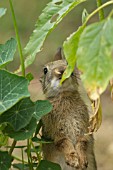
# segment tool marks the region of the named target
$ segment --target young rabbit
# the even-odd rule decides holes
[[[44,73],[42,83],[43,91],[46,97],[51,103],[53,107],[52,111],[48,114],[42,117],[42,135],[44,138],[53,140],[53,143],[47,144],[42,144],[44,159],[60,164],[62,170],[77,170],[75,169],[84,170],[97,170],[96,165],[94,153],[93,149],[94,145],[93,135],[84,135],[88,133],[89,122],[89,118],[87,106],[81,98],[78,88],[79,85],[77,79],[77,74],[75,70],[71,76],[67,79],[60,85],[60,81],[65,70],[67,66],[66,60],[61,59],[61,48],[58,52],[56,55],[57,61],[51,62],[45,65],[44,69]]]

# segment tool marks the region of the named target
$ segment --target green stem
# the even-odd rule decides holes
[[[11,156],[16,160],[20,162],[22,162],[22,160],[14,155]],[[24,160],[24,165],[25,163],[28,164],[28,162]]]
[[[18,45],[18,48],[20,56],[21,66],[22,70],[22,74],[25,78],[25,72],[24,59],[22,51],[22,49],[20,41],[20,37],[19,36],[17,24],[15,14],[12,2],[12,0],[9,0],[11,10],[13,19],[14,27],[17,41]]]
[[[39,162],[40,164],[41,158],[40,154],[38,154],[38,152],[36,150],[34,145],[32,141],[31,140],[31,144],[37,156]]]
[[[113,0],[110,0],[112,1],[107,1],[109,2],[105,3],[101,6],[95,10],[89,15],[88,16],[85,21],[83,25],[83,26],[87,26],[86,25],[90,18],[102,9],[107,6],[111,4],[113,4]]]
[[[30,166],[30,162],[29,153],[29,138],[27,141],[27,154],[29,167],[31,170]]]
[[[9,155],[11,155],[16,145],[17,141],[14,140],[11,147],[9,151]]]
[[[30,150],[31,148],[30,140],[28,138],[27,143],[27,154],[29,167],[30,170],[33,170],[32,163],[32,159]]]
[[[105,17],[104,18],[104,14],[103,7],[100,11],[99,9],[99,18],[101,22]],[[97,4],[97,8],[98,7],[102,6],[102,1],[100,0],[96,0]]]
[[[24,157],[23,148],[21,148],[22,158],[22,169],[24,170]]]

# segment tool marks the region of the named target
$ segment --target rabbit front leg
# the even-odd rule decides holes
[[[87,147],[88,143],[88,140],[85,138],[80,138],[76,144],[76,150],[79,158],[80,168],[82,170],[86,170],[88,166],[87,153],[87,149],[88,145]]]
[[[55,145],[56,145],[57,148],[61,153],[62,151],[65,157],[65,161],[67,164],[68,165],[72,167],[79,168],[79,158],[77,153],[72,142],[67,138],[62,138],[64,139],[59,139],[61,140],[57,141]]]

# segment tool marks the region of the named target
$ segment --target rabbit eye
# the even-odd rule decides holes
[[[47,74],[48,70],[46,67],[45,67],[43,71],[44,71],[44,74]]]

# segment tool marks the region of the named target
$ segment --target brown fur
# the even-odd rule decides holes
[[[65,80],[62,85],[57,84],[60,82],[61,76],[63,73],[67,65],[65,61],[61,60],[59,60],[47,64],[45,67],[47,68],[47,72],[44,76],[43,81],[43,90],[45,94],[47,99],[51,102],[53,106],[53,110],[42,118],[43,127],[42,128],[42,134],[45,138],[53,140],[53,143],[49,144],[43,144],[43,150],[44,158],[48,160],[52,161],[61,165],[62,170],[77,170],[75,169],[84,170],[96,170],[96,164],[94,155],[93,148],[94,143],[92,135],[86,136],[84,135],[88,132],[89,120],[88,110],[87,107],[81,98],[79,93],[78,90],[78,86],[77,75],[75,71],[72,76],[66,80]]]

